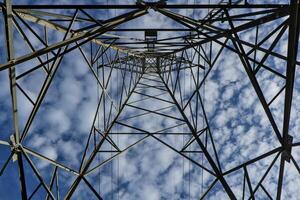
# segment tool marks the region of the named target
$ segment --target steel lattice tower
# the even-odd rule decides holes
[[[300,198],[292,187],[300,188],[296,179],[300,178],[299,133],[292,128],[299,122],[294,100],[297,87],[296,80],[299,33],[299,0],[282,3],[263,3],[247,0],[179,4],[163,1],[154,2],[140,1],[130,4],[108,4],[28,5],[12,4],[11,0],[6,0],[1,4],[3,47],[0,52],[7,57],[0,65],[1,79],[8,84],[8,97],[0,95],[1,99],[9,99],[9,106],[0,102],[0,110],[8,114],[7,121],[1,122],[0,133],[1,160],[0,167],[0,184],[5,188],[15,188],[22,199],[81,199],[83,192],[87,199],[123,199],[119,192],[130,183],[119,184],[118,174],[125,168],[116,163],[111,170],[111,184],[114,188],[109,193],[101,177],[108,173],[108,165],[129,152],[135,157],[146,148],[145,142],[151,140],[153,148],[148,153],[153,153],[153,160],[160,154],[155,145],[159,144],[178,156],[175,160],[183,159],[190,164],[183,163],[182,179],[188,184],[195,179],[195,196],[190,185],[188,190],[183,189],[177,199],[215,199],[218,192],[223,199],[267,199]],[[52,103],[65,94],[59,92],[63,83],[76,67],[75,59],[81,60],[80,67],[87,69],[89,75],[77,76],[77,82],[91,81],[83,90],[92,91],[95,100],[88,100],[83,95],[72,111],[75,121],[69,122],[68,133],[44,135],[52,125],[47,120],[48,110],[54,107]],[[175,27],[155,27],[156,21],[146,22],[154,26],[139,26],[139,20],[152,14],[172,22]],[[61,111],[57,108],[51,119],[62,126],[54,127],[61,131],[67,122],[60,121]],[[231,94],[231,102],[224,98],[228,87],[239,88],[238,93]],[[229,81],[235,75],[226,71],[232,67],[245,77]],[[92,112],[88,114],[80,107],[83,101],[92,106]],[[76,92],[76,82],[70,82],[65,91]],[[73,154],[79,165],[67,163]],[[242,95],[247,83],[250,87],[248,96]],[[27,115],[20,114],[25,105],[30,108]],[[221,95],[216,94],[217,88],[224,84]],[[76,124],[81,124],[85,129],[78,133]],[[220,105],[229,112],[221,116]],[[59,154],[55,156],[50,152],[65,152],[65,157]],[[221,75],[227,78],[227,82],[218,81]],[[67,146],[76,142],[77,146],[67,150]],[[278,89],[267,88],[275,82]],[[72,102],[77,98],[70,96],[66,101]],[[169,165],[160,176],[172,169]],[[160,163],[144,165],[160,167]],[[257,106],[250,102],[251,97],[255,99]],[[46,144],[51,144],[46,151],[42,150]],[[241,156],[239,162],[234,161],[235,156]],[[255,126],[264,127],[251,132]],[[173,179],[163,183],[167,187]],[[213,103],[213,98],[217,99],[218,105]],[[248,111],[242,114],[241,108]],[[243,128],[236,123],[245,124]],[[34,88],[28,87],[29,81]],[[250,149],[246,155],[244,149]]]

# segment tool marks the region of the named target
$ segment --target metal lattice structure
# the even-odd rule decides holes
[[[0,133],[5,132],[0,141],[2,162],[0,168],[0,180],[5,181],[12,170],[18,171],[19,183],[11,186],[20,190],[20,199],[77,199],[82,187],[91,194],[87,199],[117,199],[116,195],[104,198],[103,191],[97,189],[100,182],[97,176],[106,165],[150,139],[168,149],[197,168],[209,181],[198,179],[204,189],[197,193],[197,199],[213,198],[211,195],[223,190],[223,199],[281,199],[284,191],[284,182],[290,171],[285,169],[287,165],[292,165],[300,176],[299,162],[292,153],[300,144],[296,138],[297,132],[291,133],[291,118],[296,68],[300,63],[297,59],[299,34],[299,1],[293,0],[286,3],[272,3],[260,4],[244,1],[223,1],[216,3],[173,4],[165,1],[153,2],[139,1],[135,4],[55,5],[26,5],[12,4],[10,0],[1,3],[6,50],[2,48],[1,53],[7,52],[7,60],[0,64],[0,73],[9,74],[10,104],[11,127],[0,128]],[[268,124],[267,131],[260,134],[274,138],[265,144],[265,152],[258,155],[254,153],[239,163],[231,163],[229,167],[221,159],[223,134],[216,134],[207,110],[212,103],[206,100],[213,92],[214,88],[210,88],[208,79],[217,67],[223,65],[220,71],[231,66],[226,65],[226,59],[234,59],[252,87],[251,96],[256,98],[266,119],[264,123]],[[96,103],[93,108],[93,115],[84,116],[83,110],[76,110],[76,115],[90,120],[89,128],[85,129],[79,140],[77,134],[63,138],[72,142],[73,137],[85,144],[83,150],[77,155],[78,165],[74,166],[67,163],[63,157],[51,158],[37,148],[34,135],[48,128],[38,129],[38,124],[47,123],[42,116],[47,115],[48,97],[58,98],[54,92],[48,92],[63,68],[73,68],[63,62],[79,57],[90,73],[89,79],[93,81]],[[175,28],[157,27],[146,28],[136,26],[136,21],[148,15],[152,11],[175,24]],[[273,79],[280,80],[280,89],[272,93],[264,89],[260,73],[265,73]],[[30,104],[30,113],[22,120],[19,111],[24,101]],[[259,176],[252,176],[249,170],[267,160]],[[283,111],[281,117],[276,117],[272,105],[281,97],[282,103],[275,106]],[[36,80],[35,95],[26,85],[27,80]],[[238,138],[225,140],[234,145],[240,142]],[[232,176],[241,181],[241,185],[232,184]],[[183,15],[182,9],[189,10],[192,14]],[[119,14],[105,16],[105,12],[115,12]],[[278,60],[277,65],[269,61],[270,58]],[[115,190],[109,193],[115,193],[122,187],[116,186]],[[285,48],[283,52],[278,49],[279,44]],[[251,37],[243,37],[249,32],[253,33]],[[185,138],[178,146],[178,138]],[[154,125],[164,121],[164,126]],[[141,38],[135,37],[135,33],[141,34]],[[122,143],[122,136],[127,142]],[[229,131],[234,135],[235,129]],[[270,177],[272,184],[266,180]],[[221,56],[225,61],[220,63]]]

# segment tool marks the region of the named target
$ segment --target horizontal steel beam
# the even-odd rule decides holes
[[[222,4],[223,5],[217,4],[165,4],[151,3],[147,3],[143,5],[141,4],[131,4],[115,5],[111,4],[109,5],[100,4],[96,5],[88,4],[84,5],[76,4],[69,5],[71,4],[59,5],[52,4],[34,5],[12,5],[13,9],[142,9],[146,7],[148,7],[155,6],[156,8],[179,9],[203,9],[224,8],[231,9],[260,8],[281,8],[286,6],[290,6],[287,4],[240,4],[236,5]]]
[[[135,32],[142,31],[140,32],[149,31],[191,31],[190,29],[182,28],[120,28],[112,30],[113,31],[121,32],[130,31],[130,32],[133,31],[137,31]]]

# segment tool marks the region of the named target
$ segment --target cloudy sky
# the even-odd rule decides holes
[[[221,183],[215,180],[213,170],[203,153],[197,142],[193,142],[185,149],[194,153],[180,152],[193,136],[190,129],[184,118],[186,117],[197,133],[202,133],[200,138],[215,163],[220,162],[220,169],[224,174],[227,182],[237,199],[243,199],[243,184],[246,184],[245,199],[249,198],[251,194],[249,188],[256,189],[255,198],[260,199],[276,198],[276,193],[280,160],[278,152],[247,166],[251,188],[244,177],[246,171],[241,168],[230,173],[226,172],[243,163],[279,147],[280,143],[248,77],[238,55],[229,48],[221,48],[220,43],[202,44],[202,55],[211,53],[211,60],[216,60],[212,68],[203,58],[195,56],[195,49],[190,49],[184,52],[184,57],[194,63],[201,64],[205,68],[182,69],[178,74],[178,63],[171,64],[166,60],[161,60],[161,68],[167,71],[175,69],[172,73],[166,73],[161,76],[149,72],[141,76],[141,68],[135,63],[141,63],[140,57],[120,63],[99,68],[96,67],[127,56],[125,52],[108,49],[98,61],[91,62],[97,55],[98,44],[88,43],[64,56],[41,105],[22,144],[44,180],[49,185],[55,165],[29,153],[33,151],[59,163],[70,171],[59,167],[52,193],[63,198],[77,176],[84,156],[86,161],[102,138],[101,134],[109,129],[110,139],[105,141],[99,150],[112,152],[98,152],[88,168],[85,178],[104,199],[199,199],[210,186],[215,184],[204,199],[228,199]],[[288,28],[283,25],[288,17],[282,17],[276,20],[260,25],[257,32],[259,36],[258,43],[279,26],[283,24],[271,37],[260,45],[261,49],[268,49],[281,31],[280,39],[273,49],[274,54],[267,56],[263,66],[257,71],[256,78],[267,102],[271,102],[269,108],[280,132],[282,132],[284,104],[284,90],[273,100],[274,96],[285,86],[286,61],[277,55],[287,56]],[[35,102],[47,76],[44,68],[39,69],[16,80],[24,92],[17,90],[19,128],[22,133],[33,108],[25,93]],[[8,141],[13,131],[8,70],[2,70],[0,74],[0,141]],[[150,10],[147,14],[117,27],[119,28],[186,28],[158,12]],[[20,199],[17,162],[11,160],[0,179],[0,199]],[[282,199],[297,199],[299,195],[300,176],[293,162],[285,164],[285,176],[283,183]],[[300,104],[300,73],[297,65],[289,134],[293,136],[293,143],[299,142]],[[14,49],[16,58],[32,52],[21,33],[15,27],[14,32]],[[23,158],[28,197],[40,183],[27,161]],[[46,46],[33,34],[20,19],[16,17],[17,22],[34,49],[41,49]],[[81,181],[72,197],[76,199],[98,199],[85,182]],[[128,10],[113,10],[107,11],[87,10],[93,17],[103,20],[128,12]],[[207,9],[194,11],[185,9],[171,11],[197,19],[204,17],[208,13]],[[48,45],[61,41],[64,37],[64,33],[47,27]],[[37,58],[16,66],[16,75],[20,75],[40,63]],[[256,27],[237,34],[241,40],[255,44]],[[0,168],[10,155],[11,148],[6,145],[0,145]],[[0,64],[6,63],[5,34],[0,34]],[[250,64],[257,68],[253,58],[259,61],[266,55],[263,51],[257,50],[249,53]],[[44,27],[30,21],[26,21],[42,40],[45,36]],[[144,40],[144,33],[134,32],[130,33],[108,32],[140,40]],[[93,1],[88,3],[107,4],[133,4],[135,1]],[[178,36],[178,32],[158,32],[158,39]],[[300,163],[300,148],[296,145],[291,151],[296,162]],[[48,12],[72,16],[75,10],[47,10]],[[41,186],[33,199],[45,198],[46,190]],[[247,9],[238,10],[229,10],[230,15],[259,11]],[[14,0],[13,4],[38,4],[29,0]],[[4,33],[4,17],[0,14],[0,30]],[[78,29],[90,24],[84,23],[74,23],[73,28]],[[225,29],[230,27],[228,22],[213,24]],[[78,1],[64,0],[56,4],[74,4]],[[195,86],[207,75],[206,81],[199,87]],[[187,0],[181,3],[201,3],[197,0]],[[246,43],[243,47],[247,53],[252,50]],[[234,50],[234,43],[229,40],[226,44]],[[270,68],[283,75],[281,77],[265,68]],[[56,21],[60,25],[67,27],[69,23]],[[82,12],[78,12],[77,17],[88,17]],[[182,63],[179,68],[189,67],[188,63]],[[186,105],[183,115],[178,108]],[[44,55],[39,58],[44,62],[48,55]],[[273,163],[266,177],[262,176]],[[44,0],[37,2],[42,4],[52,2]],[[234,26],[238,26],[244,22],[234,22]],[[175,99],[170,95],[169,90],[174,92]],[[226,38],[220,38],[219,42],[224,42]],[[274,1],[264,1],[264,3],[275,3]],[[156,111],[147,114],[147,110]],[[276,3],[287,3],[279,0]],[[100,47],[101,52],[106,47]],[[118,150],[125,150],[121,154]],[[197,88],[200,95],[195,92]],[[258,185],[262,178],[262,184]],[[122,112],[118,115],[120,108]]]

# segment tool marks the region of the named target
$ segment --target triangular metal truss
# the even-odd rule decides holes
[[[10,0],[6,0],[1,5],[5,26],[6,48],[1,53],[7,52],[7,62],[0,64],[1,73],[9,73],[11,104],[10,114],[13,124],[9,135],[1,137],[0,144],[8,152],[0,167],[0,178],[11,171],[7,168],[18,166],[19,180],[20,184],[13,186],[20,188],[21,199],[70,199],[74,196],[79,187],[84,187],[94,195],[89,198],[104,199],[103,195],[96,187],[98,170],[115,159],[151,138],[161,145],[187,160],[208,176],[211,180],[198,195],[198,199],[206,199],[215,189],[224,191],[224,198],[235,199],[281,199],[284,179],[290,172],[284,169],[287,163],[292,164],[300,176],[299,162],[292,155],[292,148],[299,148],[299,141],[293,141],[294,136],[290,132],[292,105],[296,68],[300,63],[297,59],[299,34],[299,1],[293,0],[285,4],[256,4],[246,1],[223,1],[217,4],[170,4],[164,1],[154,2],[139,1],[135,4],[96,5],[12,5]],[[220,160],[220,150],[216,146],[221,136],[215,134],[211,126],[212,122],[208,116],[207,109],[210,103],[205,101],[207,79],[218,65],[223,65],[218,61],[224,53],[228,54],[227,59],[237,59],[242,69],[253,88],[253,94],[260,103],[270,129],[270,133],[276,140],[276,144],[270,144],[271,149],[260,155],[249,158],[224,170],[224,161]],[[78,167],[64,163],[64,158],[51,159],[31,146],[30,140],[32,135],[36,134],[34,123],[42,123],[42,105],[47,104],[46,99],[49,89],[63,68],[73,66],[64,66],[64,59],[73,59],[67,55],[75,52],[83,61],[89,71],[89,75],[96,85],[95,97],[97,102],[95,106],[89,129],[84,131],[85,147],[78,158]],[[179,28],[136,28],[131,22],[147,15],[149,10],[155,11],[174,23]],[[257,78],[262,72],[281,80],[281,89],[267,97],[262,87],[264,80]],[[271,105],[284,94],[283,113],[280,121],[275,119]],[[254,184],[249,168],[263,160],[269,161]],[[31,110],[23,126],[18,111],[25,100],[30,104]],[[121,14],[106,19],[95,17],[95,12],[117,10],[122,10]],[[36,85],[39,85],[37,95],[32,95],[24,80],[33,79],[37,76]],[[21,38],[27,48],[22,55],[16,55],[16,38]],[[242,184],[239,190],[228,181],[228,177],[238,173]],[[181,9],[197,10],[203,13],[202,17],[198,16],[182,15]],[[270,186],[264,182],[268,176],[276,180],[276,192],[270,192]],[[280,60],[284,66],[280,68],[269,64],[268,59]],[[131,143],[123,143],[115,140],[118,134],[130,139]],[[286,53],[278,51],[278,46],[281,41],[286,41]],[[146,35],[144,39],[132,37],[131,32],[141,32]],[[47,163],[47,173],[38,168],[41,161]],[[148,124],[165,121],[165,127],[156,127]],[[173,143],[180,137],[184,137],[184,141],[180,146]],[[159,33],[170,33],[175,37],[159,37]],[[244,37],[250,30],[255,34],[251,39]],[[269,26],[269,33],[261,33]],[[59,181],[59,175],[65,179]],[[224,64],[223,68],[231,67]],[[126,28],[120,26],[126,23]],[[277,171],[271,174],[272,169]]]

